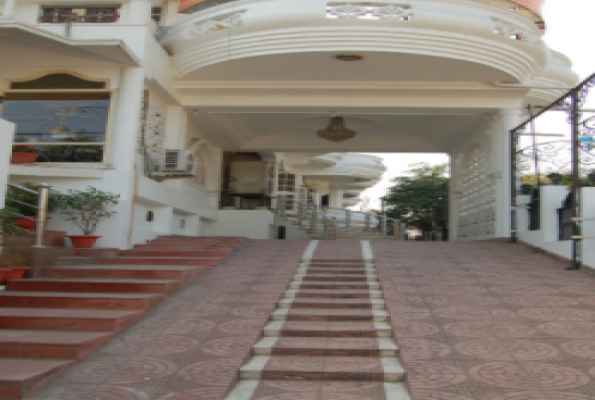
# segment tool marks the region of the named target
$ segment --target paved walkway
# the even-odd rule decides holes
[[[564,271],[566,265],[517,245],[489,241],[477,243],[372,242],[372,246],[385,298],[400,349],[403,364],[407,372],[410,391],[414,400],[595,400],[595,278],[584,272]]]
[[[583,272],[563,271],[565,265],[519,246],[497,242],[465,243],[439,243],[378,241],[371,244],[381,285],[413,400],[595,400],[595,278]],[[237,372],[248,358],[250,351],[291,279],[307,246],[308,241],[250,241],[231,257],[178,293],[83,362],[78,364],[29,399],[46,400],[221,400],[234,385]],[[322,242],[316,254],[318,258],[362,259],[360,242]],[[301,394],[278,397],[274,391],[257,393],[268,400],[310,398]],[[346,391],[338,400],[350,400],[354,397]],[[382,399],[370,390],[368,398]]]

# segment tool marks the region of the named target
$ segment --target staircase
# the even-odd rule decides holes
[[[238,383],[225,400],[244,400],[266,398],[267,393],[275,393],[277,398],[339,399],[344,398],[373,398],[379,400],[410,400],[409,394],[404,384],[405,373],[397,358],[397,350],[374,264],[358,260],[340,260],[314,259],[309,262],[302,262],[264,330],[261,339],[253,347],[252,356],[241,369]]]
[[[62,257],[58,266],[45,269],[41,278],[13,280],[9,282],[7,291],[0,292],[0,399],[20,399],[38,389],[73,364],[99,347],[112,337],[140,318],[163,300],[210,269],[244,242],[246,238],[235,238],[164,236],[112,256],[91,256],[75,257]]]

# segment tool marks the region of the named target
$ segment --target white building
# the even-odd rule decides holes
[[[247,235],[254,238],[275,238],[273,215],[266,209],[277,195],[292,196],[297,202],[341,208],[357,204],[360,191],[376,183],[385,169],[380,160],[353,152],[445,152],[451,155],[453,184],[451,190],[451,240],[469,240],[510,236],[509,130],[520,122],[525,104],[546,105],[578,81],[566,57],[549,49],[541,39],[546,27],[539,14],[541,0],[386,0],[379,2],[292,0],[90,1],[64,2],[4,0],[0,26],[0,78],[2,103],[0,182],[46,181],[60,191],[91,186],[120,193],[119,215],[100,226],[101,246],[125,248],[161,234],[216,235]],[[326,127],[333,113],[344,118],[348,129],[358,132],[354,138],[334,143],[315,134]],[[7,165],[11,141],[36,146],[41,154],[34,165]],[[75,232],[71,226],[54,217],[48,228]]]

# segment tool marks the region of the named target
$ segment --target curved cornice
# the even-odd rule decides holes
[[[366,27],[348,26],[350,27],[308,27],[268,31],[236,36],[230,41],[226,36],[174,56],[174,69],[176,77],[181,78],[193,71],[209,65],[237,59],[273,54],[283,54],[299,52],[332,51],[336,52],[347,51],[376,51],[426,55],[468,61],[485,65],[498,69],[512,76],[520,82],[527,81],[543,67],[541,60],[518,47],[545,47],[540,45],[519,44],[511,41],[515,46],[482,38],[430,30]]]

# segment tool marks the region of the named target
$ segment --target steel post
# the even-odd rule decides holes
[[[516,156],[518,145],[518,135],[517,130],[511,130],[510,133],[510,173],[511,195],[511,208],[510,212],[511,224],[511,242],[516,244],[517,240],[517,232],[518,228],[517,223],[517,213],[516,209],[517,203],[517,194],[516,173],[517,175],[516,166]]]
[[[381,217],[381,221],[380,225],[381,235],[386,235],[387,229],[387,219],[386,215],[382,215]]]
[[[49,190],[51,186],[46,183],[42,183],[39,185],[38,192],[37,208],[36,219],[36,223],[35,242],[34,247],[43,247],[44,240],[44,236],[45,224],[47,216],[47,204],[48,200]]]
[[[318,213],[316,207],[314,207],[312,211],[312,217],[310,221],[310,228],[309,233],[314,234],[315,234],[317,230],[318,220]]]
[[[337,234],[337,222],[336,218],[332,218],[331,223],[331,240],[336,240]]]
[[[578,88],[570,91],[571,101],[571,129],[572,157],[571,159],[572,173],[571,205],[572,209],[573,233],[572,240],[572,259],[571,266],[567,269],[580,269],[582,264],[582,249],[583,245],[582,238],[582,223],[580,219],[582,215],[581,210],[581,201],[580,197],[581,193],[580,172],[580,142],[579,144],[580,131],[579,127],[580,121],[580,96]]]

